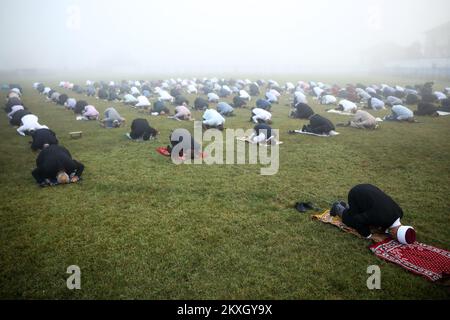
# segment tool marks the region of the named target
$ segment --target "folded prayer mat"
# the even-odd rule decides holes
[[[415,274],[420,275],[433,282],[441,280],[450,276],[450,252],[445,250],[417,242],[409,245],[404,245],[395,240],[388,239],[384,241],[370,246],[370,250],[378,257],[382,259],[393,263]]]

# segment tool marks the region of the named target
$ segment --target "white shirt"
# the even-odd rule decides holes
[[[385,107],[385,103],[383,101],[376,98],[372,98],[371,101],[371,105],[372,109],[377,110],[384,109]]]
[[[232,92],[232,91],[229,86],[225,85],[223,85],[222,88],[224,90],[231,94]]]
[[[135,87],[131,87],[130,91],[132,95],[139,95],[140,93],[139,89],[138,88],[134,86]]]
[[[282,95],[277,91],[278,90],[272,89],[270,90],[269,91],[269,92],[278,98]]]
[[[357,105],[354,103],[348,100],[344,100],[346,99],[339,101],[339,105],[343,107],[343,111],[345,112],[349,112],[353,110],[353,109],[357,109]]]
[[[321,104],[327,105],[329,104],[333,104],[337,102],[337,98],[332,95],[326,95],[321,98]]]
[[[324,92],[324,90],[318,87],[314,87],[313,90],[313,91],[317,98],[318,97]]]
[[[160,92],[159,90],[160,100],[168,100],[173,101],[174,99],[167,91],[163,90],[161,90]]]
[[[130,94],[126,94],[123,98],[123,100],[127,103],[136,103],[138,101],[134,96]]]
[[[150,106],[151,104],[147,97],[143,96],[140,96],[137,98],[138,102],[135,106],[138,107],[143,107]]]
[[[285,86],[286,90],[291,90],[295,89],[295,87],[293,83],[289,82],[287,82]]]
[[[22,126],[17,129],[17,131],[20,135],[25,136],[25,132],[31,130],[35,129],[33,130],[44,129],[42,128],[48,129],[48,127],[46,126],[40,125],[38,122],[38,117],[32,114],[30,114],[25,116],[21,118]]]
[[[269,91],[270,92],[267,92],[265,96],[266,96],[267,100],[271,103],[274,103],[278,101],[278,100],[277,96],[276,96]]]
[[[250,100],[251,98],[249,94],[244,90],[240,90],[239,94],[240,96],[240,98],[245,99],[246,99]]]
[[[204,121],[203,122],[205,125],[212,126],[216,127],[225,123],[225,120],[222,115],[215,110],[213,109],[209,109],[204,112],[203,117]]]
[[[376,90],[375,89],[371,87],[367,87],[365,91],[370,94],[370,93],[375,94],[376,94]]]
[[[254,113],[253,120],[256,124],[258,121],[258,120],[267,121],[271,119],[272,115],[271,113],[263,109],[259,108],[254,108],[252,111],[253,115]]]
[[[393,106],[396,105],[400,105],[404,102],[401,99],[394,96],[388,96],[386,99],[386,100],[389,104]]]
[[[294,94],[294,95],[298,104],[300,102],[304,103],[307,103],[307,99],[305,94],[304,93],[300,91],[296,91]]]
[[[187,91],[188,93],[192,94],[197,93],[197,88],[193,85],[192,84],[188,86]]]
[[[370,94],[363,90],[362,90],[358,93],[360,97],[360,98],[364,100],[369,100],[372,96]]]
[[[434,93],[434,94],[438,100],[443,100],[447,98],[445,94],[441,92],[437,91],[435,92]]]
[[[216,94],[212,92],[210,93],[208,93],[208,99],[210,102],[213,101],[217,101],[219,100],[219,96]]]
[[[66,102],[65,104],[68,108],[73,109],[75,108],[76,104],[76,100],[73,98],[69,98]]]
[[[20,110],[24,110],[24,107],[21,105],[16,105],[11,108],[11,112],[7,114],[8,118],[12,119],[13,114],[18,111]]]

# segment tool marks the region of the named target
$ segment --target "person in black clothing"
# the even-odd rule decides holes
[[[402,225],[400,219],[403,218],[403,212],[399,205],[389,196],[375,186],[368,184],[360,184],[351,189],[348,195],[348,205],[343,201],[334,203],[330,212],[330,216],[337,216],[341,217],[344,224],[355,229],[362,236],[369,239],[372,238],[376,240],[371,231],[370,227],[378,228],[382,228],[386,233],[390,233],[393,238],[404,244],[410,244],[415,242],[415,233],[414,228]]]
[[[197,110],[205,110],[209,108],[209,104],[208,101],[200,97],[199,97],[195,99],[194,104],[194,109]]]
[[[23,106],[22,100],[16,97],[12,97],[14,98],[9,98],[6,103],[5,106],[4,110],[8,113],[11,112],[11,108],[16,105],[21,105]]]
[[[58,99],[57,104],[64,106],[64,105],[68,99],[69,98],[67,94],[61,94]]]
[[[57,145],[58,143],[58,139],[57,141],[56,135],[52,130],[48,129],[39,129],[37,130],[29,132],[32,137],[32,141],[31,148],[34,151],[41,150],[51,145]]]
[[[48,92],[47,97],[49,99],[51,99],[51,96],[54,95],[52,94],[56,92],[56,91],[52,89]]]
[[[141,139],[145,141],[149,140],[151,138],[155,138],[158,133],[158,131],[151,127],[150,128],[149,122],[145,119],[140,118],[133,120],[133,121],[131,125],[131,132],[129,133],[129,137],[134,140]]]
[[[21,119],[25,116],[33,113],[29,112],[31,111],[25,110],[18,110],[20,111],[15,112],[12,117],[10,121],[10,124],[13,126],[21,126],[22,124]]]
[[[108,101],[112,101],[119,100],[118,96],[115,89],[114,88],[110,88],[108,92]]]
[[[181,95],[177,95],[174,100],[174,103],[172,103],[176,106],[183,105],[183,103],[185,103],[187,107],[189,104],[189,100],[185,97]]]
[[[170,112],[169,108],[166,107],[163,101],[161,101],[157,100],[153,105],[153,107],[150,111],[150,113],[156,112],[157,113],[161,115],[170,114]]]
[[[51,145],[41,151],[36,160],[36,164],[37,168],[32,171],[32,176],[35,178],[36,182],[42,186],[49,184],[56,179],[58,183],[63,184],[71,182],[77,182],[83,173],[84,168],[83,164],[73,159],[69,151],[64,147],[56,145]]]
[[[314,116],[314,112],[310,106],[304,103],[300,102],[301,103],[296,104],[293,111],[291,112],[291,116],[292,118],[301,119],[309,119],[313,114]]]
[[[265,143],[269,144],[276,143],[276,136],[272,129],[269,125],[264,123],[259,123],[261,124],[257,124],[254,128],[254,133],[250,136],[249,140],[254,143]]]
[[[411,93],[406,96],[405,104],[406,103],[408,105],[413,105],[419,103],[420,100],[418,96],[412,93]]]
[[[39,93],[42,93],[45,89],[45,85],[43,83],[39,83],[36,89]]]
[[[102,88],[100,89],[99,89],[97,94],[99,99],[106,100],[107,100],[109,96],[107,90],[103,88]]]
[[[233,104],[231,105],[235,108],[241,108],[246,106],[247,105],[247,101],[243,99],[239,96],[235,96],[233,99]]]
[[[172,90],[171,88],[170,95],[174,97],[180,96],[182,95],[181,90],[177,88],[173,88]]]
[[[427,102],[420,102],[418,105],[418,109],[415,111],[414,112],[415,115],[420,116],[430,115],[433,116],[437,115],[438,108],[435,104]]]
[[[88,104],[87,102],[83,100],[78,100],[80,101],[77,101],[74,109],[73,110],[75,114],[79,114],[81,115],[84,110],[84,109]]]
[[[448,98],[441,100],[441,107],[439,109],[440,111],[449,112],[450,112],[450,99]]]
[[[250,85],[249,90],[249,94],[252,96],[258,96],[260,93],[259,87],[255,84],[253,83],[251,84]]]
[[[190,159],[194,159],[201,154],[201,146],[195,141],[193,136],[185,129],[177,129],[171,132],[170,139],[171,144],[167,146],[167,150],[170,152],[172,157],[174,152],[178,151],[178,157],[184,157],[185,155],[189,155]],[[182,144],[179,146],[177,145]]]
[[[309,119],[310,121],[309,125],[305,125],[302,130],[303,132],[307,132],[317,134],[329,134],[331,130],[332,131],[336,129],[332,122],[328,119],[320,115],[316,114],[313,114]]]

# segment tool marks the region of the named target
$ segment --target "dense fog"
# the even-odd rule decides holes
[[[117,72],[167,72],[176,73],[197,72],[276,72],[360,70],[370,63],[367,58],[374,46],[388,46],[395,51],[397,47],[413,47],[424,41],[425,32],[450,20],[450,1],[446,0],[280,0],[276,1],[260,0],[232,0],[222,1],[200,0],[158,0],[152,1],[130,0],[124,1],[92,0],[40,0],[10,0],[1,2],[0,32],[3,43],[0,52],[0,70],[20,69],[80,71],[107,70]],[[384,54],[382,49],[375,54]]]

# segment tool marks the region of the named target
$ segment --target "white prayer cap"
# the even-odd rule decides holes
[[[413,228],[409,226],[400,226],[397,231],[397,240],[401,243],[406,245],[407,244],[413,244],[416,240],[416,234],[414,228]]]

